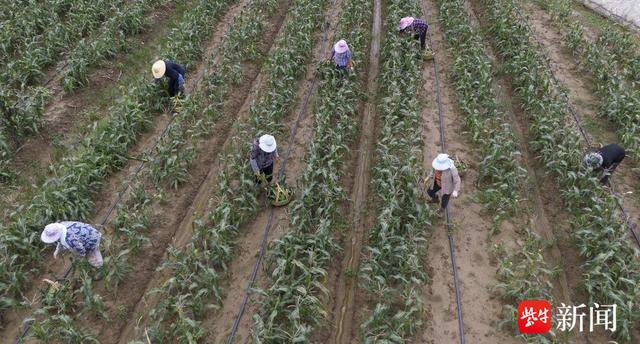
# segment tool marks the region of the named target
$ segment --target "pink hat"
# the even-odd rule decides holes
[[[341,54],[345,52],[349,49],[347,42],[344,40],[340,40],[334,45],[334,49],[336,53]]]
[[[412,25],[414,21],[414,17],[405,17],[400,20],[400,24],[398,28],[399,30],[403,30],[407,28],[408,26]]]

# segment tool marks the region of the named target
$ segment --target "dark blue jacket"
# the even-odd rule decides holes
[[[610,144],[602,147],[598,151],[601,155],[603,159],[602,168],[607,168],[611,167],[614,163],[617,164],[621,163],[625,156],[625,150],[620,146],[616,144]]]
[[[182,75],[183,80],[186,72],[184,67],[170,60],[165,60],[166,69],[165,76],[169,78],[168,89],[169,96],[174,97],[178,92],[179,88],[178,75]]]

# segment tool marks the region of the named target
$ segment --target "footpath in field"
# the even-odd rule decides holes
[[[243,228],[236,244],[236,255],[229,267],[229,283],[224,285],[225,294],[221,303],[220,309],[214,312],[209,312],[202,322],[203,327],[210,329],[208,343],[224,343],[231,333],[243,304],[249,281],[262,245],[266,228],[271,218],[267,247],[287,231],[290,218],[289,207],[272,208],[262,194],[259,200],[266,204],[259,212],[254,220]],[[317,43],[313,49],[314,53],[305,68],[306,72],[303,79],[299,82],[295,98],[295,105],[287,116],[282,136],[277,137],[280,159],[274,166],[274,179],[283,167],[287,185],[294,186],[301,185],[300,177],[306,167],[303,160],[313,135],[314,118],[310,113],[316,100],[316,88],[313,81],[317,76],[317,66],[324,62],[333,43],[337,18],[336,11],[342,5],[340,0],[327,4],[325,11],[326,29],[315,32],[313,41]],[[237,331],[234,335],[234,342],[245,343],[251,338],[251,327],[253,320],[253,315],[257,313],[259,306],[259,296],[251,290],[249,295],[245,310],[237,326]],[[268,284],[261,265],[253,288],[263,288]]]
[[[475,183],[477,177],[480,157],[477,151],[464,134],[463,120],[455,104],[455,97],[449,76],[453,58],[446,49],[442,29],[436,20],[437,7],[434,1],[426,0],[422,2],[423,10],[431,24],[432,46],[438,66],[440,85],[440,97],[444,121],[443,125],[448,147],[446,153],[455,157],[461,172],[462,183],[460,195],[457,199],[452,199],[450,205],[455,243],[466,340],[475,343],[518,343],[517,339],[498,328],[497,323],[501,318],[502,304],[493,294],[492,290],[499,282],[496,277],[497,262],[491,257],[492,243],[488,240],[492,225],[490,220],[483,212],[483,207],[475,198],[480,192]],[[422,291],[429,310],[428,319],[428,326],[418,337],[420,341],[433,343],[454,342],[459,340],[457,314],[449,250],[447,244],[447,232],[446,223],[439,221],[435,225],[430,247],[426,261],[430,274],[430,285]],[[435,156],[441,152],[440,143],[440,127],[433,61],[424,65],[423,74],[424,86],[422,92],[424,99],[428,102],[423,111],[424,160],[427,169]],[[501,238],[515,240],[515,232],[503,229]]]
[[[131,79],[130,75],[136,75],[143,64],[140,60],[144,60],[144,72],[148,74],[147,54],[169,31],[173,23],[181,17],[175,6],[167,5],[148,15],[158,24],[137,37],[134,52],[119,55],[111,61],[111,66],[100,67],[92,73],[90,85],[70,94],[63,92],[53,79],[61,77],[61,71],[55,68],[48,72],[46,77],[49,81],[46,86],[52,94],[52,98],[45,107],[42,120],[43,124],[38,135],[23,137],[12,161],[12,167],[18,175],[18,182],[13,182],[9,185],[1,184],[0,189],[3,195],[0,200],[3,204],[12,205],[29,197],[33,184],[40,184],[46,173],[46,168],[51,162],[61,159],[65,153],[86,135],[84,127],[108,110],[109,102],[122,93],[117,89]],[[158,12],[166,13],[157,20]],[[140,49],[146,52],[140,55]],[[131,66],[136,66],[134,71]]]
[[[594,145],[617,143],[624,146],[619,136],[616,132],[615,124],[598,114],[600,105],[602,101],[594,92],[594,81],[586,71],[579,65],[580,61],[568,50],[564,43],[563,34],[553,22],[549,14],[531,3],[525,7],[530,26],[550,59],[551,65],[554,73],[567,92],[569,103],[577,112],[578,117],[585,129],[592,139]],[[629,156],[625,160],[616,170],[612,180],[614,187],[613,191],[620,198],[625,209],[631,217],[632,223],[637,223],[640,219],[640,182],[638,178],[638,171],[640,164]]]
[[[329,343],[351,343],[357,341],[360,306],[364,301],[361,293],[357,293],[358,281],[353,272],[359,271],[362,246],[366,236],[368,228],[372,228],[375,218],[373,214],[367,210],[371,208],[369,193],[371,174],[371,163],[373,156],[375,134],[376,130],[377,82],[379,68],[382,19],[381,0],[375,0],[374,5],[366,86],[366,101],[362,107],[362,123],[358,145],[354,152],[357,157],[354,169],[355,173],[351,191],[351,204],[350,211],[352,219],[352,229],[346,232],[343,239],[344,251],[340,269],[334,286],[334,304],[333,309],[334,325],[329,339]]]
[[[107,110],[111,100],[121,95],[119,87],[125,86],[132,76],[141,72],[148,73],[149,69],[147,56],[160,41],[166,38],[172,23],[181,18],[183,8],[179,5],[165,4],[145,16],[146,20],[152,21],[154,25],[128,43],[129,52],[121,53],[111,60],[108,66],[101,66],[92,71],[89,85],[71,93],[64,92],[59,84],[63,74],[63,69],[55,68],[49,71],[45,77],[48,81],[45,85],[52,96],[45,108],[42,117],[43,125],[39,135],[25,137],[15,154],[14,168],[21,182],[10,188],[2,185],[3,194],[2,203],[12,204],[26,196],[34,183],[39,183],[47,166],[54,161],[59,160],[72,147],[85,136],[84,126],[97,119]]]
[[[206,157],[190,170],[190,174],[199,176],[193,180],[191,192],[179,198],[183,200],[180,212],[174,213],[173,207],[166,209],[174,220],[166,225],[167,229],[172,228],[173,235],[167,244],[176,249],[183,249],[191,239],[197,221],[206,216],[206,209],[220,184],[218,178],[226,163],[221,159],[230,148],[231,142],[237,133],[237,127],[239,123],[247,120],[248,113],[247,108],[255,99],[255,95],[263,84],[263,59],[256,61],[242,62],[242,72],[247,81],[229,91],[233,95],[232,99],[225,103],[222,121],[212,137],[201,144],[201,151]],[[140,291],[139,297],[133,305],[127,326],[120,333],[119,342],[125,343],[137,336],[136,330],[144,327],[145,322],[136,323],[131,319],[139,319],[143,315],[148,313],[160,300],[150,292],[153,288],[161,286],[164,280],[169,277],[166,273],[156,272],[157,268],[170,261],[170,255],[165,253],[155,260],[154,269],[147,272],[146,281]],[[290,2],[285,0],[277,1],[277,10],[263,24],[263,33],[257,43],[258,51],[261,56],[268,55],[282,28]],[[246,1],[239,5],[229,14],[227,23],[231,22],[241,14],[240,10],[252,10],[246,6],[252,2]],[[226,36],[232,25],[227,25],[223,29]]]
[[[133,163],[132,161],[122,172],[113,176],[107,182],[102,191],[108,196],[101,198],[102,202],[98,201],[97,208],[98,215],[93,223],[100,223],[110,208],[112,203],[117,197],[123,183],[127,183],[130,176],[139,166],[139,162]],[[130,153],[137,155],[151,148],[158,139],[160,133],[169,121],[170,116],[164,115],[157,121],[158,127],[154,128],[152,132],[145,135],[138,144],[136,144]],[[43,277],[51,278],[51,274],[58,276],[62,276],[67,264],[61,259],[56,261],[45,260],[51,265],[45,267]],[[10,324],[4,328],[12,333],[7,337],[12,337],[21,325],[21,321],[25,316],[24,312],[20,311],[18,315],[5,317],[5,321]],[[38,282],[29,284],[29,289],[25,291],[25,295],[33,300],[38,296],[38,289],[45,285],[39,282],[41,278],[34,277],[33,281],[38,281]],[[107,244],[118,240],[110,240],[115,232],[109,230],[103,238],[103,253],[108,254],[106,250]],[[171,232],[167,231],[156,231],[152,240],[161,242]],[[135,267],[139,270],[153,270],[153,267],[141,262]],[[158,216],[155,220],[154,224],[160,224],[158,227],[165,223],[164,219]],[[214,47],[220,39],[220,33],[214,38],[211,43]],[[154,255],[150,253],[148,258],[152,259]],[[124,296],[131,296],[134,294],[125,293]],[[163,247],[159,249],[160,252],[165,249]],[[47,256],[50,254],[50,250],[46,252]],[[188,86],[193,87],[195,83]],[[200,68],[205,68],[203,64]],[[106,263],[109,264],[108,258]]]
[[[114,295],[111,290],[106,290],[98,284],[95,291],[97,295],[101,294],[110,313],[112,318],[119,319],[118,325],[104,323],[99,320],[84,319],[81,323],[86,323],[99,334],[99,338],[103,341],[107,338],[116,341],[123,325],[123,321],[140,299],[145,289],[140,287],[148,284],[149,279],[153,276],[153,272],[158,265],[165,249],[179,229],[179,221],[186,216],[195,196],[202,187],[210,187],[210,185],[203,185],[208,171],[217,166],[215,163],[221,150],[222,142],[229,133],[229,129],[236,118],[235,116],[225,116],[213,130],[215,134],[200,143],[198,149],[200,153],[205,155],[203,159],[198,159],[196,164],[190,165],[190,176],[188,184],[175,192],[169,192],[165,197],[166,203],[154,206],[151,211],[153,218],[151,225],[152,231],[148,240],[153,244],[152,248],[146,249],[144,256],[137,256],[133,271],[129,273]],[[246,6],[246,2],[241,2],[231,8],[224,17],[204,51],[208,55],[218,48],[223,36],[229,29],[229,24],[242,8]],[[264,22],[265,32],[261,39],[256,41],[258,49],[264,51],[268,49],[282,21],[286,8],[284,0],[279,6],[280,10],[277,15],[272,16],[269,20]],[[254,79],[260,65],[256,62],[248,62],[237,66],[243,70],[249,80]],[[232,88],[236,97],[241,98],[248,94],[251,82]],[[237,101],[230,101],[225,106],[224,110],[235,114],[241,103]],[[194,70],[194,80],[203,75],[206,68],[206,63]],[[190,84],[191,88],[196,86],[195,82]],[[119,187],[118,183],[114,183],[114,187]]]

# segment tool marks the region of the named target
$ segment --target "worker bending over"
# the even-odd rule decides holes
[[[260,183],[263,175],[267,182],[272,182],[273,168],[274,162],[278,157],[277,147],[275,139],[272,135],[262,135],[253,142],[250,153],[250,164],[252,169],[256,175],[256,182]]]
[[[152,69],[152,73],[157,83],[162,77],[166,76],[169,80],[168,85],[168,92],[170,97],[174,97],[178,92],[185,93],[185,68],[182,66],[172,61],[168,60],[158,60],[153,64]]]
[[[332,57],[336,65],[336,70],[344,71],[352,67],[352,54],[348,45],[345,40],[341,40],[334,44],[332,51]]]
[[[584,166],[600,174],[599,178],[601,183],[607,185],[609,184],[609,178],[613,173],[617,167],[623,160],[626,154],[624,149],[620,146],[616,144],[608,144],[595,151],[589,152],[584,156],[583,161]]]
[[[414,33],[414,38],[420,41],[421,50],[425,50],[426,44],[426,35],[428,28],[428,24],[424,20],[411,17],[405,17],[400,20],[398,31],[401,33],[407,32],[407,30],[412,30]]]
[[[94,279],[98,280],[102,278],[104,273],[103,268],[103,260],[99,246],[101,237],[101,233],[89,224],[73,221],[64,221],[48,224],[44,229],[41,235],[41,240],[46,244],[57,243],[53,256],[56,260],[62,249],[66,249],[79,256],[85,257],[90,265],[91,265],[99,270]]]

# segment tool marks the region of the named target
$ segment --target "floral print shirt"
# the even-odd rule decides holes
[[[89,252],[93,251],[98,248],[101,236],[100,232],[90,225],[84,223],[72,221],[60,222],[67,227],[66,235],[61,236],[58,245],[61,245],[71,251],[80,256],[84,256]]]

